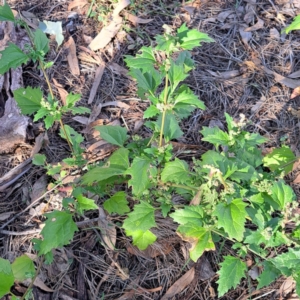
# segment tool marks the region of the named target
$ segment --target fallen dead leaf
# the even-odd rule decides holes
[[[38,135],[35,140],[35,144],[31,152],[30,157],[32,157],[40,151],[43,146],[47,146],[49,144],[49,140],[48,137],[47,132],[46,132]]]
[[[66,99],[68,95],[68,92],[63,88],[61,84],[60,85],[54,77],[53,79],[52,79],[55,86],[58,91],[58,92],[60,96],[61,102],[62,100],[63,105],[66,105]]]
[[[219,21],[223,23],[227,18],[228,17],[235,12],[233,10],[229,10],[227,11],[222,11],[222,12],[218,14],[217,19]]]
[[[39,276],[39,275],[35,278],[34,285],[47,292],[54,292],[54,290],[50,288],[43,282]]]
[[[280,39],[280,35],[279,31],[275,28],[271,28],[270,31],[270,37],[273,39],[278,40]]]
[[[77,116],[73,117],[73,119],[74,120],[82,124],[87,125],[88,125],[89,121],[89,118],[80,116]]]
[[[108,67],[110,68],[113,73],[124,76],[128,78],[131,78],[128,73],[128,70],[127,69],[122,67],[116,63],[111,63]]]
[[[113,251],[115,250],[116,236],[116,229],[114,225],[112,223],[108,222],[106,215],[104,211],[101,207],[98,208],[99,212],[99,216],[98,225],[101,231],[101,235],[105,244],[109,249]]]
[[[239,32],[243,42],[247,47],[248,45],[248,43],[252,37],[252,33],[250,32],[245,31],[246,27],[247,26],[243,24],[239,26]]]
[[[92,87],[90,91],[89,99],[88,100],[88,104],[91,104],[93,101],[96,95],[98,87],[101,81],[104,71],[105,68],[105,64],[103,63],[101,64],[100,64],[96,70],[94,81]]]
[[[137,26],[139,24],[147,24],[153,21],[153,19],[143,19],[131,14],[127,12],[124,12],[123,15],[135,26]]]
[[[193,266],[189,271],[188,271],[181,277],[168,289],[166,293],[161,299],[162,300],[166,300],[170,299],[179,293],[187,287],[193,280],[195,276],[195,270]]]
[[[206,71],[215,77],[216,77],[224,79],[228,79],[233,78],[239,75],[240,75],[240,70],[233,70],[222,72],[214,72],[210,70],[207,69]]]
[[[280,287],[278,292],[280,296],[280,299],[286,299],[286,296],[292,292],[295,288],[296,284],[294,279],[291,277],[287,277],[289,278],[286,278]]]
[[[258,19],[257,23],[256,23],[252,26],[247,28],[243,31],[248,32],[249,32],[258,30],[262,28],[264,28],[264,21],[262,19],[258,18],[256,19]]]
[[[36,181],[32,187],[32,191],[30,196],[31,198],[31,202],[33,202],[40,197],[46,192],[47,182],[47,176],[45,175],[43,175],[37,180]]]
[[[71,2],[70,2],[68,6],[68,11],[70,11],[74,8],[80,7],[81,8],[89,4],[87,0],[75,0]]]
[[[300,96],[300,86],[296,88],[295,88],[292,93],[290,97],[290,99],[292,99],[298,96]]]
[[[70,36],[67,42],[65,42],[64,46],[67,51],[68,51],[67,56],[67,58],[71,73],[75,76],[79,76],[80,75],[80,71],[79,67],[78,60],[76,53],[76,46],[73,38]]]
[[[3,221],[9,218],[13,213],[14,212],[8,212],[4,213],[1,213],[0,216],[0,221]]]
[[[120,0],[117,6],[114,10],[112,16],[112,20],[107,26],[103,27],[99,34],[97,35],[89,45],[90,49],[94,50],[93,51],[104,48],[115,36],[120,29],[122,25],[122,17],[119,16],[119,13],[130,4],[130,0]]]

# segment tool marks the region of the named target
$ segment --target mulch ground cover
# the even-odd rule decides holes
[[[127,74],[123,55],[134,55],[144,45],[150,45],[154,40],[155,35],[162,33],[164,23],[176,29],[184,23],[205,33],[214,39],[215,43],[204,44],[191,53],[197,65],[186,82],[205,104],[207,109],[203,111],[198,110],[180,125],[185,135],[176,142],[177,155],[188,161],[209,149],[211,145],[201,142],[201,126],[218,126],[224,129],[226,112],[238,120],[242,113],[252,122],[247,129],[252,132],[257,132],[269,139],[266,149],[279,146],[283,143],[289,145],[298,157],[300,153],[300,90],[300,32],[295,31],[288,35],[281,32],[300,11],[300,0],[225,0],[184,2],[180,1],[134,1],[119,14],[123,17],[123,25],[108,45],[96,52],[89,51],[88,46],[91,41],[107,23],[117,1],[41,0],[26,1],[6,1],[15,10],[25,14],[31,20],[62,21],[66,43],[72,37],[76,45],[76,55],[79,61],[79,76],[72,71],[68,60],[69,48],[65,45],[58,48],[53,38],[47,59],[56,62],[47,71],[57,97],[63,91],[82,94],[80,104],[92,109],[92,116],[76,117],[69,115],[63,116],[64,122],[85,135],[85,145],[90,160],[97,162],[110,155],[114,149],[110,146],[101,144],[88,125],[121,124],[127,127],[131,133],[146,136],[150,134],[143,126],[143,112],[148,106],[136,96],[136,84]],[[219,244],[215,252],[208,252],[195,263],[188,259],[189,246],[176,235],[173,222],[161,218],[154,233],[159,237],[156,243],[144,251],[139,251],[121,231],[117,230],[116,251],[112,251],[103,246],[103,233],[97,226],[81,220],[83,226],[69,246],[55,250],[53,265],[40,265],[39,282],[33,289],[34,299],[203,299],[299,299],[285,279],[279,279],[272,285],[256,291],[257,282],[249,276],[237,288],[218,298],[217,293],[218,265],[222,255],[233,253],[230,243]],[[30,239],[37,237],[44,213],[60,207],[62,199],[68,192],[66,188],[53,189],[51,185],[54,179],[46,175],[44,168],[33,166],[9,178],[12,183],[5,187],[1,177],[28,159],[40,133],[47,141],[39,152],[45,154],[49,162],[54,164],[69,156],[68,144],[59,136],[59,126],[55,125],[47,131],[47,136],[42,124],[31,124],[31,132],[26,141],[0,156],[0,249],[1,257],[11,260],[24,253],[34,258],[35,253]],[[47,92],[47,86],[41,73],[36,64],[31,63],[22,67],[23,86],[40,86]],[[296,163],[293,172],[286,178],[296,193],[300,195],[298,174],[300,169]],[[99,85],[94,84],[99,65],[98,56],[105,65]],[[27,289],[23,284],[16,284],[13,291],[21,297]],[[87,219],[97,218],[93,213],[86,213]],[[164,296],[171,286],[173,290],[170,297]],[[254,258],[249,256],[247,263],[250,268]],[[140,17],[130,21],[130,15]],[[96,202],[100,205],[103,201],[97,197]]]

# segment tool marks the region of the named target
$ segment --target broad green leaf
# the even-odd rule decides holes
[[[152,105],[150,105],[146,110],[144,113],[143,119],[144,117],[144,119],[148,118],[151,118],[159,114],[160,112],[160,111],[156,106]]]
[[[296,30],[300,29],[300,15],[299,15],[295,17],[292,23],[283,30],[286,34],[287,34],[292,31],[295,30]]]
[[[279,255],[274,258],[272,258],[272,261],[274,265],[279,270],[286,276],[288,276],[292,275],[293,271],[295,270],[299,271],[300,265],[300,248],[296,249],[289,248],[288,252]]]
[[[212,241],[211,231],[206,228],[200,227],[199,224],[191,223],[187,223],[178,227],[177,232],[180,235],[183,240],[188,242],[191,244],[191,248],[189,250],[191,259],[195,262],[200,258],[205,251],[215,250],[215,246],[213,240]]]
[[[171,61],[171,66],[169,70],[169,79],[171,86],[171,93],[173,93],[177,87],[179,83],[186,79],[188,76],[189,75],[185,73],[183,65],[178,65],[173,61]]]
[[[285,146],[281,146],[283,147],[275,149],[274,150],[263,158],[263,162],[265,167],[267,167],[273,172],[277,170],[279,170],[283,168],[285,173],[286,174],[292,171],[293,165],[292,161],[293,162],[296,158],[294,154],[289,147]]]
[[[64,125],[64,131],[61,127],[60,132],[60,136],[65,139],[67,139],[66,136],[67,134],[68,139],[71,143],[73,145],[78,145],[84,141],[84,139],[82,135],[77,132],[71,127],[68,125]]]
[[[271,188],[271,192],[272,192],[271,196],[272,197],[267,199],[268,203],[276,210],[281,210],[285,208],[287,204],[287,203],[292,202],[295,198],[295,194],[292,188],[286,184],[283,180],[281,180],[277,182],[273,182],[273,184]]]
[[[154,213],[155,212],[155,208],[148,203],[141,200],[140,204],[135,205],[133,211],[129,213],[122,226],[126,231],[133,232],[137,230],[146,231],[153,227],[157,226],[156,225]]]
[[[77,94],[69,93],[67,97],[66,98],[66,106],[69,108],[73,107],[76,103],[77,102],[81,99],[81,95],[79,94]]]
[[[238,126],[237,125],[236,123],[231,116],[227,113],[225,113],[226,123],[227,123],[228,131],[231,131]]]
[[[0,51],[1,56],[0,61],[0,74],[4,74],[5,73],[11,68],[15,69],[16,68],[27,62],[29,58],[29,56],[22,51],[19,47],[12,43],[9,43],[7,47],[2,51]]]
[[[196,95],[185,92],[182,92],[175,98],[174,109],[180,108],[184,108],[186,106],[190,106],[190,105],[194,106],[203,110],[205,109],[205,107],[204,103],[200,100],[198,98]]]
[[[64,37],[62,33],[62,22],[60,21],[55,22],[49,21],[44,21],[39,23],[39,28],[44,32],[51,35],[54,35],[59,48],[59,46],[63,43]]]
[[[0,21],[10,21],[14,22],[15,20],[15,18],[11,9],[9,5],[5,2],[4,5],[0,6]]]
[[[94,182],[100,182],[107,179],[117,175],[123,175],[124,173],[124,169],[120,167],[116,166],[103,166],[101,167],[96,167],[90,170],[85,174],[82,177],[82,183],[85,184],[91,184]]]
[[[165,219],[173,206],[170,204],[166,203],[162,203],[160,207],[162,214],[162,215]]]
[[[191,57],[191,53],[188,51],[181,51],[178,56],[176,60],[176,64],[179,65],[184,65],[184,70],[186,73],[193,69],[194,67],[194,61]]]
[[[11,265],[9,261],[2,258],[0,258],[0,297],[2,300],[2,297],[9,293],[10,293],[10,288],[13,286],[14,282],[14,276],[13,274]]]
[[[156,38],[157,46],[154,48],[159,51],[163,51],[167,53],[168,54],[175,50],[178,50],[175,45],[177,44],[177,38],[173,36],[169,35],[166,37],[162,35],[156,35],[155,40]]]
[[[164,183],[165,182],[184,183],[189,180],[189,171],[188,166],[186,162],[177,158],[175,158],[175,160],[171,162],[166,163],[164,168],[161,174],[161,179]]]
[[[118,167],[124,170],[127,170],[129,167],[129,150],[125,148],[120,148],[113,152],[113,154],[109,157],[108,161],[111,167],[112,166]]]
[[[43,107],[40,107],[37,111],[34,116],[34,122],[38,121],[38,120],[43,118],[47,116],[49,116],[50,112],[49,109],[46,108],[42,106]],[[47,125],[46,129],[50,128],[52,124],[47,124]],[[53,119],[54,121],[54,118]]]
[[[124,191],[121,191],[114,194],[114,195],[104,202],[103,206],[110,214],[115,213],[119,214],[120,215],[124,215],[124,214],[129,212],[131,210],[130,209],[128,205],[128,201],[126,199],[126,195]]]
[[[201,206],[199,205],[195,206],[193,205],[191,206],[185,206],[184,209],[179,209],[175,211],[176,212],[170,214],[170,217],[172,217],[174,221],[182,225],[189,223],[196,224],[194,225],[202,226],[203,224],[202,219],[203,221],[203,216],[204,212]]]
[[[36,154],[33,156],[32,163],[35,165],[40,166],[44,166],[46,161],[46,156],[42,154]]]
[[[52,115],[48,114],[44,120],[46,130],[47,129],[49,129],[54,123],[54,122],[59,120],[61,116],[61,114],[57,113],[59,114],[56,114]],[[34,122],[36,119],[37,115],[35,115]],[[47,112],[49,113],[49,111]]]
[[[102,126],[97,126],[94,128],[100,132],[100,134],[101,138],[114,145],[116,145],[120,147],[123,147],[124,144],[127,139],[128,139],[127,132],[126,128],[120,126],[104,125]]]
[[[159,85],[161,84],[162,77],[160,73],[155,69],[152,66],[149,71],[145,72],[141,72],[143,71],[139,69],[132,69],[129,73],[132,77],[136,79],[137,81],[138,88],[139,88],[146,92],[151,94],[151,92],[154,93]]]
[[[60,211],[53,211],[53,212],[45,214],[46,218],[45,225],[41,232],[43,239],[42,243],[40,244],[40,248],[39,255],[45,254],[49,252],[55,248],[60,248],[70,243],[73,239],[75,231],[78,231],[76,224],[73,220],[71,214],[66,212]]]
[[[36,48],[36,50],[40,52],[42,56],[46,55],[48,52],[50,48],[49,47],[49,41],[46,35],[42,30],[38,29],[33,33],[34,37],[34,44]]]
[[[125,230],[127,236],[132,236],[133,241],[133,245],[137,246],[140,250],[145,250],[147,247],[155,242],[157,238],[151,231],[147,230],[146,231],[138,230],[133,231]]]
[[[43,97],[43,94],[40,88],[32,88],[29,86],[25,88],[20,88],[16,90],[13,91],[14,97],[17,103],[21,110],[22,114],[29,115],[34,113],[37,111],[41,108],[41,101]],[[1,61],[0,59],[0,63],[1,65]]]
[[[243,234],[245,230],[245,225],[247,213],[245,209],[247,205],[242,199],[235,199],[229,204],[223,203],[219,203],[216,208],[214,215],[216,215],[218,219],[218,228],[223,227],[225,231],[229,236],[231,238],[233,238],[239,241],[243,240]]]
[[[185,49],[186,50],[191,50],[195,47],[200,46],[202,42],[213,42],[215,41],[206,34],[198,31],[199,30],[194,29],[190,29],[186,26],[185,22],[178,30],[177,36],[179,39],[180,44],[181,48]]]
[[[13,263],[11,265],[14,277],[16,281],[22,281],[28,278],[33,278],[35,274],[35,267],[33,262],[27,255],[23,255],[18,257],[17,257]]]
[[[129,55],[125,55],[125,59],[124,59],[128,67],[131,69],[135,68],[136,69],[140,69],[144,71],[146,71],[153,66],[156,62],[155,55],[153,49],[150,47],[142,47],[140,50],[141,54],[136,54],[136,56],[134,57]]]
[[[203,127],[203,129],[204,130],[200,131],[203,136],[202,140],[210,143],[217,147],[220,145],[225,146],[229,146],[230,138],[228,134],[217,127],[209,128],[211,127]]]
[[[220,297],[222,296],[232,288],[234,288],[239,284],[241,279],[245,277],[245,273],[247,269],[246,263],[242,261],[238,258],[231,256],[226,256],[225,255],[224,260],[221,264],[220,262],[221,267],[219,271],[218,272],[219,276],[219,280],[217,281],[218,285],[218,296]]]
[[[87,210],[91,210],[98,209],[98,206],[96,205],[94,200],[85,197],[81,194],[76,197],[78,203],[76,209],[79,214],[83,215],[83,213]]]
[[[245,141],[245,148],[250,147],[256,147],[254,146],[262,144],[268,141],[268,139],[264,137],[257,133],[246,133],[244,137]]]
[[[176,139],[182,136],[184,134],[183,133],[180,128],[179,123],[175,116],[172,114],[167,112],[165,116],[164,128],[163,132],[164,136],[166,142],[169,142],[171,140]],[[158,125],[159,130],[159,132],[162,125],[162,115],[160,115],[158,119],[156,124]]]
[[[273,263],[267,260],[266,259],[263,263],[263,271],[258,278],[258,282],[259,282],[257,289],[259,289],[268,285],[277,279],[281,274],[281,272],[277,269]]]
[[[153,170],[150,170],[155,168],[151,166],[151,160],[145,157],[135,157],[130,168],[126,171],[126,174],[131,175],[131,179],[128,182],[128,186],[132,186],[132,190],[133,194],[137,196],[141,195],[144,191],[148,189],[150,184],[150,175],[152,171]]]

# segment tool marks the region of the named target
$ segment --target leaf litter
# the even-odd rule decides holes
[[[189,83],[209,108],[204,112],[195,114],[191,119],[182,121],[185,135],[180,145],[200,145],[199,131],[203,125],[207,125],[213,120],[224,121],[223,112],[226,111],[235,116],[242,112],[253,121],[253,131],[261,131],[271,138],[269,147],[280,145],[280,139],[285,138],[286,143],[293,144],[295,149],[299,148],[299,114],[290,112],[287,107],[292,107],[296,112],[299,106],[297,102],[299,84],[295,59],[299,58],[295,49],[299,46],[294,34],[290,40],[281,34],[282,27],[290,22],[293,16],[300,13],[296,2],[276,1],[238,1],[220,0],[213,2],[193,2],[185,4],[197,10],[191,10],[189,25],[197,27],[218,41],[218,48],[213,45],[206,45],[192,55],[199,63]],[[122,55],[139,49],[143,42],[147,43],[147,35],[153,36],[158,33],[164,23],[169,24],[180,25],[183,17],[176,14],[176,7],[161,6],[145,1],[144,7],[136,7],[135,11],[125,2],[112,15],[112,21],[108,18],[101,26],[84,15],[91,4],[86,0],[62,1],[61,6],[52,7],[48,16],[48,9],[41,6],[34,7],[34,0],[30,5],[18,4],[21,11],[31,10],[41,20],[63,20],[62,13],[68,10],[79,11],[81,18],[85,20],[85,26],[79,25],[84,35],[93,37],[102,32],[106,25],[115,22],[100,43],[94,41],[91,48],[99,50],[102,46],[100,59],[109,67],[104,68],[99,83],[94,86],[91,103],[88,103],[95,74],[99,61],[95,58],[89,63],[80,58],[80,47],[87,45],[80,32],[73,37],[79,62],[80,78],[72,78],[66,54],[56,52],[56,43],[53,48],[52,58],[57,60],[53,70],[56,83],[60,84],[59,88],[69,92],[75,89],[83,94],[82,102],[95,108],[93,116],[69,118],[66,119],[90,136],[90,147],[101,141],[99,137],[93,135],[92,123],[96,121],[121,123],[123,117],[129,127],[134,129],[137,123],[142,121],[142,112],[147,106],[134,100],[117,101],[121,95],[128,99],[135,98],[135,86],[126,75]],[[115,264],[108,256],[104,257],[103,247],[97,243],[87,250],[67,247],[68,257],[86,265],[79,279],[85,280],[87,289],[92,293],[96,290],[97,284],[106,274],[106,279],[99,288],[100,293],[107,293],[109,299],[121,298],[124,290],[128,289],[126,298],[136,295],[142,299],[161,299],[172,286],[175,291],[172,295],[184,299],[188,294],[190,299],[209,299],[214,291],[210,284],[214,285],[216,278],[192,285],[193,280],[179,281],[184,275],[182,268],[185,264],[183,245],[170,224],[163,219],[158,221],[161,232],[158,242],[172,236],[170,244],[158,246],[153,253],[147,254],[129,250],[128,239],[117,234],[115,245],[116,249],[128,249],[114,260],[124,269],[129,269],[129,283],[136,283],[151,293],[141,297],[142,289],[135,294],[134,289],[125,281],[117,281],[115,270],[107,272]],[[17,210],[29,200],[19,187],[4,201],[0,203],[3,221],[11,218],[11,213]],[[65,154],[65,146],[56,133],[55,129],[48,132],[50,143],[35,152],[45,151],[53,162],[60,161]],[[137,22],[141,31],[145,36],[141,39],[133,32],[125,34],[125,42],[119,42],[117,33],[121,30],[120,24],[133,25],[125,19],[127,14],[133,15],[136,20],[154,20],[145,23]],[[35,167],[23,173],[14,172],[12,178],[17,180],[25,185],[27,181],[34,183],[44,174]],[[38,70],[31,70],[25,66],[24,80],[26,86],[38,86],[42,84]],[[17,166],[16,154],[12,153],[1,157],[2,175]],[[272,284],[273,293],[279,292],[283,296],[286,288],[289,296],[293,291],[287,281],[284,287],[281,282]],[[238,299],[243,293],[243,284],[220,299]],[[299,196],[299,170],[295,169],[289,176]],[[74,244],[83,245],[88,239],[87,230],[77,234]],[[29,241],[17,237],[11,242],[15,249],[20,249],[20,245],[27,245],[30,252]],[[47,273],[47,285],[55,289],[56,280]],[[214,268],[218,259],[213,253],[209,252],[207,256]],[[113,152],[114,148],[110,147],[99,155],[99,160]],[[265,288],[255,295],[259,294],[266,299],[271,299]],[[24,158],[29,158],[31,152],[21,145]],[[232,250],[227,245],[222,249],[217,249],[226,255]],[[14,224],[14,230],[21,231],[20,221]],[[3,247],[1,256],[5,256],[9,249]],[[1,191],[4,200],[7,193],[7,187]],[[66,290],[70,297],[76,297],[76,293]],[[147,136],[142,127],[137,127],[138,131]],[[31,227],[37,225],[33,219],[29,222]],[[188,264],[189,273],[194,268],[193,264]],[[188,153],[182,153],[189,160]],[[76,290],[76,280],[72,283]],[[127,49],[129,43],[133,48]],[[22,217],[28,218],[25,212]],[[198,148],[198,156],[202,150]],[[50,204],[49,212],[54,204]],[[77,269],[73,264],[73,272]],[[57,274],[65,274],[62,270]],[[157,284],[157,280],[165,284]],[[195,202],[202,201],[199,197]],[[247,285],[247,279],[242,283]],[[113,286],[114,293],[110,292]],[[163,14],[157,16],[162,10]]]

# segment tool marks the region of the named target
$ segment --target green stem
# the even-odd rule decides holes
[[[74,151],[72,146],[71,141],[70,141],[68,136],[63,122],[61,118],[59,121],[65,136],[69,147],[71,151],[73,154],[74,156]]]
[[[163,111],[161,127],[160,132],[159,147],[163,146],[162,145],[163,135],[165,122],[166,112],[167,99],[168,93],[168,81],[169,81],[168,77],[168,73],[167,72],[165,79],[165,90],[163,102],[164,102],[164,107]]]

